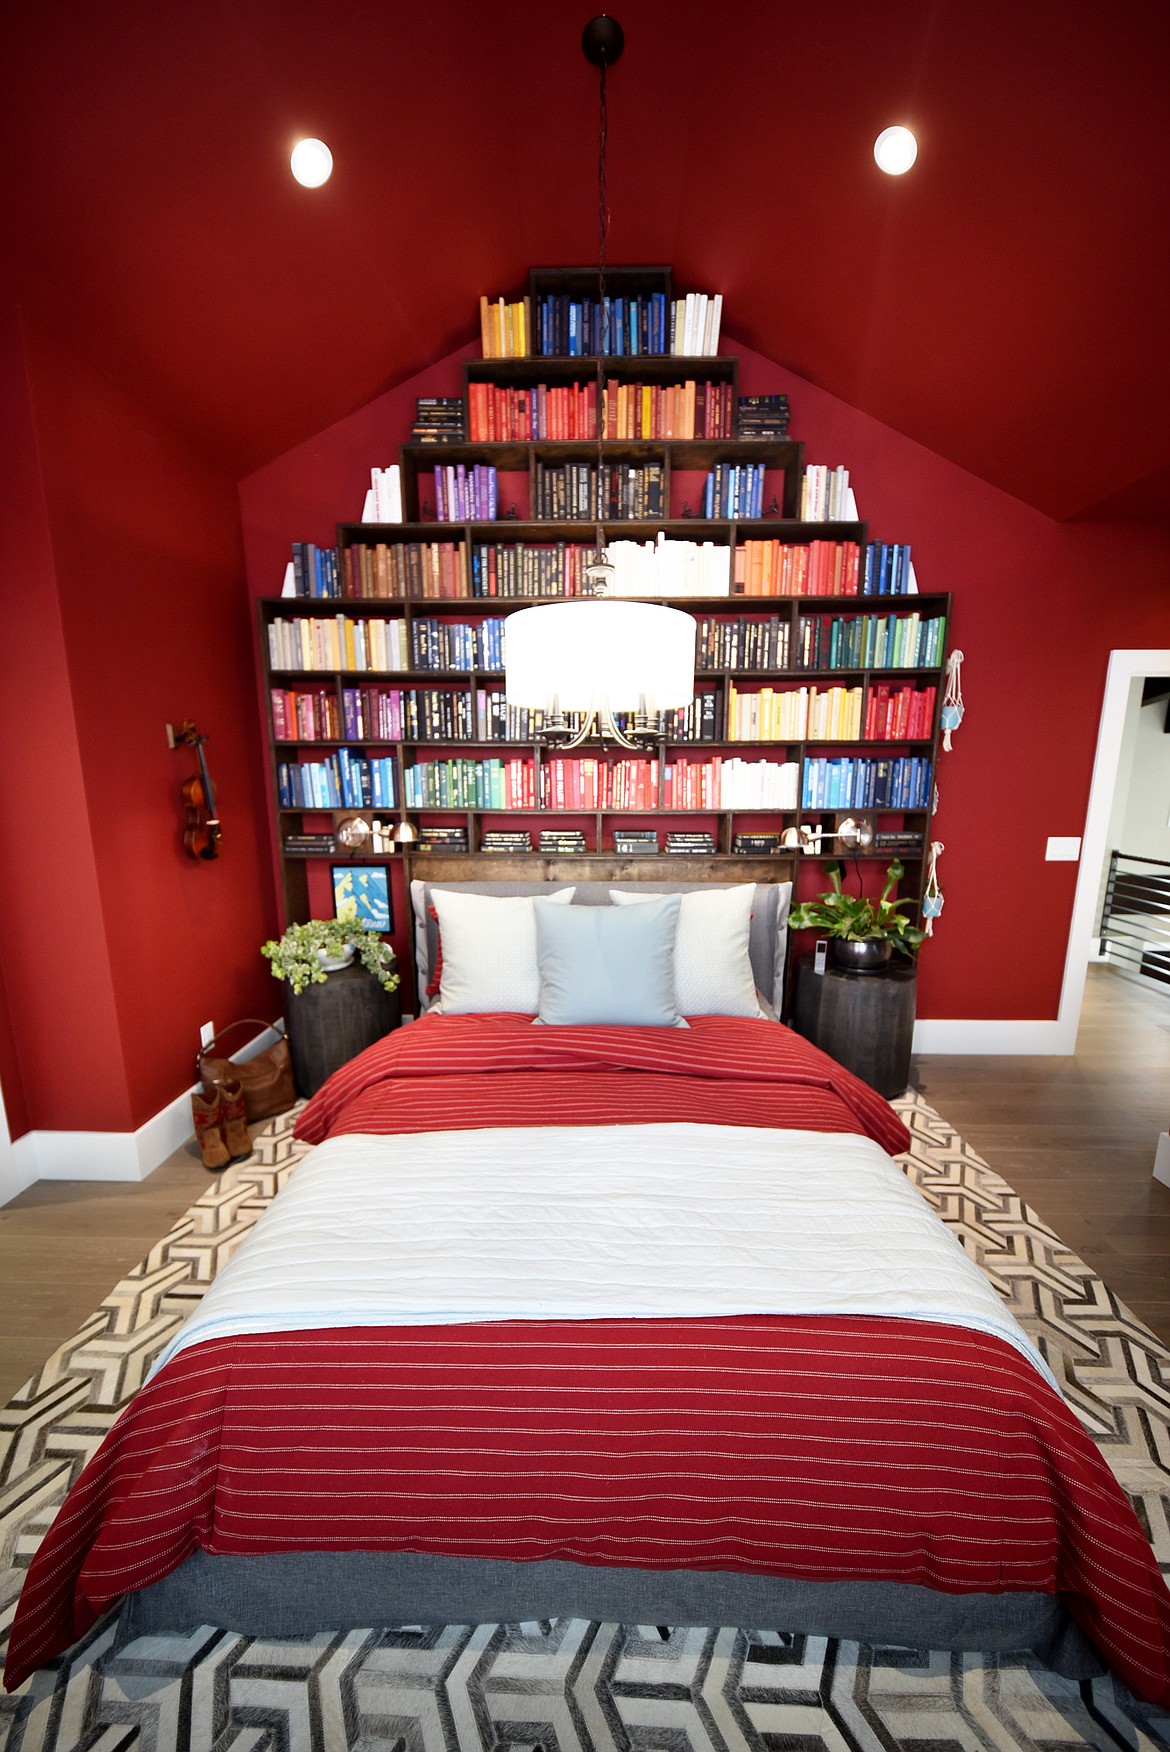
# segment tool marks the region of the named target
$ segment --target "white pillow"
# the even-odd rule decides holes
[[[431,899],[438,915],[443,957],[440,994],[444,1014],[503,1011],[535,1015],[539,1006],[540,991],[534,898],[489,896],[432,888]],[[543,897],[554,903],[569,904],[576,889],[569,887]]]
[[[732,887],[682,893],[675,953],[675,973],[678,1009],[684,1017],[710,1014],[761,1017],[747,945],[755,890],[752,883]],[[611,900],[618,905],[638,904],[661,898],[657,894],[610,889]]]

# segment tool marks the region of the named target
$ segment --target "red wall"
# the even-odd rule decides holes
[[[190,1085],[200,1023],[279,1013],[279,995],[257,950],[276,925],[264,813],[264,771],[256,725],[249,628],[235,487],[137,403],[37,330],[21,335],[12,320],[3,331],[0,427],[4,432],[5,581],[2,608],[5,649],[28,659],[8,664],[0,697],[0,797],[6,854],[0,860],[0,963],[13,1024],[16,1062],[0,1063],[12,1128],[134,1130]],[[191,717],[205,735],[225,833],[221,858],[197,863],[182,848],[181,782],[195,771],[192,753],[167,748],[164,725]]]
[[[1043,861],[1046,838],[1082,833],[1109,653],[1114,648],[1170,648],[1170,533],[1154,525],[1064,525],[1055,523],[727,337],[724,350],[740,354],[740,393],[788,392],[794,436],[804,441],[806,461],[846,465],[872,539],[911,542],[920,589],[952,591],[955,598],[951,645],[964,651],[965,720],[937,774],[941,802],[932,835],[946,846],[939,865],[946,907],[920,963],[918,1014],[925,1019],[1055,1019],[1078,867]],[[331,543],[336,521],[357,518],[370,465],[390,462],[410,428],[416,394],[457,394],[467,349],[446,359],[243,481],[241,494],[249,591],[256,596],[277,593],[292,539]],[[1003,385],[1003,419],[1011,419],[1010,384]]]
[[[116,1050],[116,1020],[55,573],[48,512],[41,478],[23,335],[14,312],[0,324],[0,522],[4,561],[0,574],[0,643],[5,655],[0,701],[0,953],[9,1027],[0,1034],[0,1068],[10,1133],[19,1137],[50,1107],[62,1064],[80,1063],[84,1080],[93,1075],[101,1123],[114,1127],[127,1102],[124,1067]]]
[[[409,437],[417,396],[459,394],[463,359],[478,356],[478,346],[459,350],[243,480],[239,488],[248,588],[251,599],[279,595],[293,539],[332,546],[338,522],[359,521],[372,468],[396,462],[398,445]],[[408,900],[400,864],[391,868],[391,899],[394,929],[390,934],[401,968],[412,966]],[[310,904],[313,917],[331,917],[334,909],[328,863],[310,866]],[[263,690],[263,667],[257,631],[254,652],[259,735],[266,737],[266,702]],[[274,886],[280,892],[277,828],[271,796],[268,801]],[[402,992],[406,1009],[414,1008],[414,994]]]

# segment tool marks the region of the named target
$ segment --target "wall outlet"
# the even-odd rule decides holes
[[[1048,837],[1046,846],[1045,861],[1079,861],[1081,849],[1081,837]]]
[[[214,1023],[209,1021],[201,1026],[200,1031],[200,1041],[201,1049],[206,1049],[211,1043],[215,1035],[215,1030]]]

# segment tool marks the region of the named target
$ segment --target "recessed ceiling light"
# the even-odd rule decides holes
[[[323,185],[331,175],[333,164],[332,154],[324,142],[313,138],[299,140],[291,153],[290,166],[295,179],[305,187],[314,188]]]
[[[909,170],[916,160],[918,147],[915,136],[907,127],[893,126],[885,129],[878,136],[874,146],[874,156],[879,168],[889,175],[900,175]]]

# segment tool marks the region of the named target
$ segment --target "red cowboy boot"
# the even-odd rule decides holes
[[[192,1094],[192,1106],[195,1134],[200,1147],[204,1166],[210,1171],[218,1172],[229,1163],[229,1151],[221,1123],[219,1090],[207,1097],[201,1090]]]
[[[247,1159],[252,1153],[252,1145],[246,1121],[246,1111],[242,1084],[238,1078],[223,1081],[217,1085],[220,1107],[220,1113],[227,1150],[233,1162]]]

